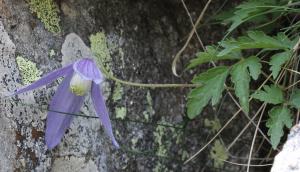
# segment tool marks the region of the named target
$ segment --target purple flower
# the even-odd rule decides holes
[[[101,92],[99,84],[103,81],[103,77],[101,73],[92,59],[84,58],[79,60],[74,63],[62,68],[55,70],[28,86],[17,91],[12,95],[14,95],[29,91],[50,83],[60,77],[64,76],[65,78],[59,86],[51,102],[49,109],[50,109],[47,116],[46,133],[45,139],[48,149],[52,149],[59,144],[66,130],[70,126],[73,116],[65,114],[58,112],[71,113],[78,113],[80,109],[83,104],[85,96],[88,92],[91,92],[91,96],[95,110],[101,121],[104,126],[106,132],[110,137],[114,145],[118,148],[120,148],[113,134],[111,125],[108,113],[103,96]]]

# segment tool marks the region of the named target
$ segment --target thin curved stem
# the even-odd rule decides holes
[[[189,35],[189,36],[183,47],[179,50],[177,54],[176,54],[172,63],[172,71],[175,76],[180,76],[177,73],[176,67],[178,59],[179,59],[182,53],[186,48],[193,36],[196,30],[196,28],[202,19],[211,2],[212,2],[212,0],[208,0],[208,1],[205,6],[197,20],[196,23],[195,23],[193,28]]]
[[[138,87],[151,88],[175,88],[192,87],[199,87],[203,85],[201,84],[153,84],[139,83],[133,82],[122,80],[118,78],[117,78],[112,74],[107,71],[105,67],[102,63],[100,59],[99,62],[99,64],[101,68],[102,71],[106,77],[114,81],[125,85]]]

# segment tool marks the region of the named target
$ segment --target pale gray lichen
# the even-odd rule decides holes
[[[124,107],[117,107],[116,109],[115,107],[116,117],[116,118],[121,119],[125,119],[127,111],[128,110]]]
[[[30,84],[31,83],[35,81],[40,78],[41,73],[42,73],[41,71],[37,69],[36,64],[26,59],[21,56],[17,56],[16,61],[22,77],[22,81],[24,85]]]
[[[55,159],[54,163],[53,164],[52,171],[75,171],[88,172],[92,171],[94,172],[98,172],[97,166],[94,161],[90,160],[87,160],[83,157],[76,157],[72,156],[70,157],[62,157]]]
[[[49,53],[49,56],[50,58],[56,55],[56,54],[55,50],[51,49]]]

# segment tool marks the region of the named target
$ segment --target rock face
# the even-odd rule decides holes
[[[0,171],[13,171],[15,162],[15,158],[17,153],[17,146],[13,143],[15,142],[16,134],[14,131],[16,129],[16,125],[13,115],[17,112],[18,106],[13,109],[7,105],[11,104],[9,100],[4,99],[4,94],[2,94],[0,101],[0,110],[1,114],[0,119],[0,153],[0,160],[1,158],[0,167]],[[11,79],[18,76],[14,74],[10,71],[16,71],[16,66],[14,61],[15,51],[15,46],[8,36],[7,32],[5,32],[2,22],[0,22],[0,43],[1,41],[0,47],[1,65],[0,70],[1,72],[0,77],[4,79],[0,83],[1,92],[8,90],[15,87],[14,80]]]
[[[185,118],[185,98],[188,88],[164,89],[154,89],[134,87],[108,80],[103,83],[102,87],[110,114],[115,135],[121,146],[120,150],[115,150],[105,133],[98,119],[79,117],[75,118],[60,144],[53,150],[47,150],[44,141],[45,122],[48,105],[60,81],[55,82],[39,89],[11,97],[4,96],[25,85],[23,72],[29,73],[31,69],[21,68],[16,60],[19,56],[36,66],[35,73],[43,75],[50,71],[61,67],[79,58],[90,57],[103,62],[108,71],[117,77],[127,81],[142,83],[187,83],[192,76],[174,77],[171,72],[171,66],[172,58],[183,43],[184,39],[192,27],[180,1],[168,0],[141,1],[131,0],[47,0],[43,1],[31,0],[0,0],[0,91],[1,95],[0,104],[0,172],[13,171],[101,171],[217,171],[221,169],[232,171],[238,171],[244,168],[221,163],[213,163],[212,157],[228,157],[224,152],[224,147],[219,140],[214,144],[219,146],[212,149],[212,156],[208,151],[202,154],[195,161],[183,166],[184,161],[206,143],[208,135],[213,134],[219,125],[213,125],[225,121],[235,110],[230,101],[224,101],[224,108],[219,109],[224,114],[219,118],[211,115],[217,113],[215,109],[209,108],[203,113],[201,118],[191,121]],[[218,37],[218,33],[210,35],[206,33],[217,28],[203,28],[200,33],[204,42],[210,42]],[[193,17],[198,15],[203,6],[202,1],[193,1],[189,6]],[[80,113],[84,115],[96,115],[88,97]],[[189,46],[183,58],[190,57],[200,49],[194,39]],[[42,19],[46,10],[52,10],[50,14],[57,18],[51,18],[46,28],[55,25],[55,29],[45,29],[47,19]],[[230,134],[224,134],[224,140],[233,137],[231,133],[240,130],[235,124],[230,130]],[[243,149],[239,149],[239,156],[246,156],[248,152]],[[52,1],[51,5],[38,3]],[[208,120],[209,125],[204,124],[204,119]],[[213,9],[219,6],[211,5]],[[62,31],[53,33],[49,31]],[[184,67],[183,63],[179,69]]]
[[[287,140],[283,147],[282,151],[276,155],[271,172],[296,172],[300,171],[300,125],[298,124],[292,128],[289,135]]]

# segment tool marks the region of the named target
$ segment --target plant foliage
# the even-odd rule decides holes
[[[230,61],[230,65],[215,67],[197,75],[196,73],[192,83],[201,83],[203,86],[191,90],[188,96],[187,109],[188,118],[194,118],[201,114],[203,108],[211,102],[213,106],[217,104],[222,96],[225,86],[227,86],[230,91],[234,92],[239,101],[241,108],[246,114],[252,110],[249,104],[251,97],[262,103],[264,103],[271,107],[266,123],[272,146],[275,150],[284,134],[283,129],[286,125],[289,129],[292,125],[292,108],[300,109],[300,93],[299,89],[295,89],[297,79],[294,75],[298,75],[295,62],[299,62],[298,55],[299,37],[294,35],[300,31],[300,22],[285,29],[268,31],[268,33],[262,29],[256,29],[256,26],[267,26],[275,21],[287,18],[289,15],[300,12],[299,8],[294,8],[293,1],[281,0],[259,1],[261,0],[249,0],[243,2],[230,12],[223,16],[218,16],[224,23],[229,25],[227,32],[223,39],[215,45],[210,45],[206,46],[206,50],[202,52],[198,52],[195,58],[191,60],[186,69],[195,69],[205,63],[213,62],[218,63],[225,60]],[[240,36],[236,37],[228,37],[230,33],[234,31],[244,23],[254,24]],[[261,82],[262,73],[268,82]],[[261,83],[263,86],[261,90],[257,83]],[[250,89],[254,89],[253,93]]]
[[[187,104],[188,110],[188,118],[192,118],[196,117],[209,102],[211,99],[211,104],[213,105],[217,104],[221,96],[224,89],[224,85],[226,78],[228,74],[228,68],[223,66],[219,67],[213,68],[206,72],[196,76],[192,81],[194,83],[204,84],[202,85],[204,86],[196,88],[191,91],[188,96],[189,100]]]
[[[292,106],[297,109],[300,109],[300,90],[298,89],[297,88],[293,94],[292,94],[289,102],[291,106]]]
[[[282,90],[277,86],[275,85],[270,85],[272,86],[265,85],[264,87],[264,91],[262,90],[257,90],[252,96],[252,97],[261,101],[264,102],[272,104],[277,104],[284,103],[284,99]]]
[[[269,111],[269,117],[270,117],[267,122],[266,125],[269,129],[268,131],[268,135],[272,137],[271,138],[272,147],[275,149],[279,143],[281,138],[283,135],[283,130],[284,126],[288,127],[289,129],[292,125],[292,120],[291,116],[292,116],[289,109],[285,107],[280,106],[276,106]]]
[[[248,58],[244,60],[244,59],[234,65],[231,71],[231,79],[234,84],[235,93],[237,97],[238,97],[242,108],[243,108],[244,112],[248,113],[249,111],[249,90],[250,76],[254,79],[256,80],[261,72],[261,67],[262,67],[258,58],[254,56],[253,56],[249,58]]]

